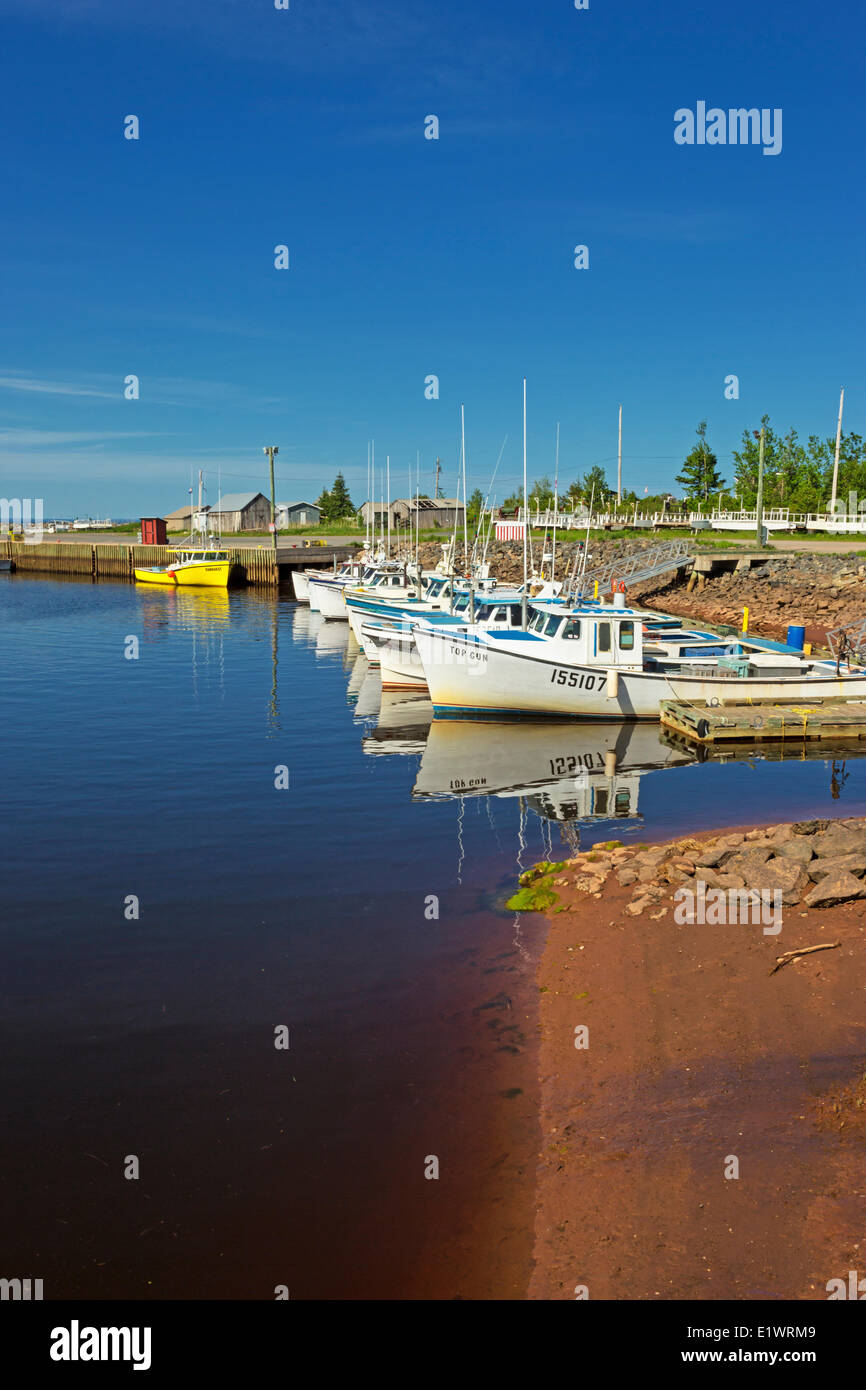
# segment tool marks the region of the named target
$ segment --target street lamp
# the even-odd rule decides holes
[[[263,453],[269,457],[270,471],[271,517],[271,528],[274,557],[276,559],[277,544],[275,494],[274,459],[279,451],[278,446],[264,446]]]
[[[763,548],[763,482],[765,438],[765,430],[763,426],[760,431],[753,431],[753,436],[759,439],[758,481],[756,503],[756,535],[758,546]]]

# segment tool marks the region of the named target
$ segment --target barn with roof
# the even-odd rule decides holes
[[[271,520],[271,502],[260,492],[243,493],[226,494],[209,510],[209,520],[211,528],[218,533],[267,530]]]

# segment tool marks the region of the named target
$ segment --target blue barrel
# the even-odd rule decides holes
[[[788,646],[798,651],[803,652],[805,641],[805,627],[797,625],[790,625],[787,630],[787,636],[786,641]]]

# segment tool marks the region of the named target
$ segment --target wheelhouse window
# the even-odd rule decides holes
[[[611,648],[611,626],[610,622],[600,622],[597,627],[597,650],[600,652],[610,652]]]
[[[510,607],[510,622],[512,626],[519,627],[522,621],[522,609],[520,604],[512,604]],[[527,626],[532,627],[531,623]]]
[[[454,608],[454,612],[461,612],[468,608],[469,598],[467,594],[463,594],[455,601]]]
[[[544,631],[546,636],[550,637],[554,636],[560,626],[561,620],[560,615],[554,614],[548,616]]]
[[[582,625],[580,619],[571,618],[566,623],[562,634],[563,638],[578,639],[581,635]]]
[[[632,621],[619,623],[619,645],[621,650],[633,650],[634,646],[634,625]]]

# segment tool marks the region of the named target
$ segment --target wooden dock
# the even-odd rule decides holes
[[[734,701],[717,706],[670,700],[661,701],[660,715],[663,726],[682,738],[701,745],[752,742],[790,741],[854,741],[866,738],[866,702],[827,699],[810,701],[738,704]]]
[[[15,571],[21,574],[42,573],[97,580],[104,578],[121,579],[134,583],[134,568],[168,564],[173,555],[170,547],[115,543],[42,542],[34,544],[6,539],[0,541],[0,560],[11,560]],[[271,545],[256,547],[236,547],[222,545],[236,566],[238,581],[247,585],[276,586],[288,580],[293,570],[300,568],[330,568],[353,553],[348,547],[278,547],[276,563]]]

